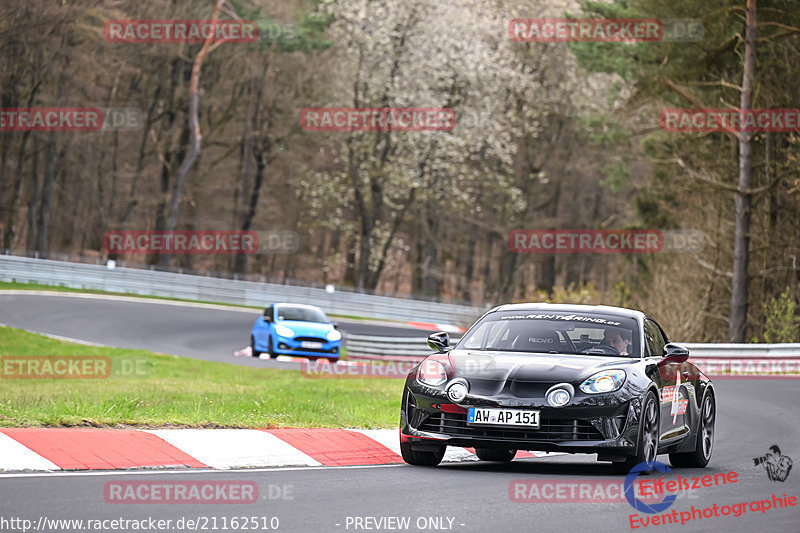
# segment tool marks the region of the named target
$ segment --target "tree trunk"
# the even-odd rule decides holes
[[[203,63],[206,57],[212,49],[211,35],[209,36],[194,59],[190,81],[189,94],[189,118],[190,140],[188,153],[177,173],[171,203],[171,209],[166,228],[169,232],[175,230],[180,216],[180,204],[184,182],[200,152],[202,136],[200,131],[198,114],[199,100],[199,80]],[[225,0],[216,0],[214,11],[210,20],[211,27],[215,26]],[[170,255],[165,253],[164,260],[168,264]]]
[[[39,200],[39,180],[38,171],[39,149],[39,137],[34,135],[33,142],[33,149],[31,175],[31,185],[29,193],[28,208],[28,227],[26,241],[26,249],[30,251],[35,248],[37,240],[37,228],[38,208],[37,203]]]
[[[268,143],[266,147],[259,148],[254,155],[257,162],[254,184],[249,197],[248,209],[240,227],[241,231],[249,231],[252,227],[252,223],[257,211],[257,207],[267,165],[267,153],[270,149]],[[234,272],[244,275],[247,273],[247,254],[237,254],[236,256]]]
[[[354,236],[348,235],[345,240],[346,251],[345,252],[345,270],[343,278],[343,285],[356,286],[356,240]]]
[[[253,76],[250,81],[250,99],[244,135],[242,142],[242,162],[240,170],[240,188],[243,196],[247,195],[247,202],[245,210],[239,221],[240,230],[245,231],[251,230],[253,221],[256,215],[260,194],[271,149],[271,141],[268,135],[269,124],[262,125],[259,119],[262,113],[263,86],[268,72],[270,61],[262,66],[259,76]],[[234,262],[234,272],[246,276],[248,265],[248,254],[236,254]],[[256,161],[256,171],[254,179],[251,179],[252,161]],[[235,211],[238,215],[238,205]]]
[[[4,135],[0,137],[0,222],[3,218],[3,211],[5,203],[5,199],[3,197],[3,192],[5,188],[5,182],[7,174],[7,166],[8,158],[7,158],[11,143],[12,135]]]
[[[177,119],[176,102],[177,87],[181,82],[183,71],[183,62],[179,57],[172,61],[170,69],[170,78],[169,93],[164,104],[166,123],[160,130],[161,135],[164,139],[159,159],[160,163],[159,197],[156,205],[155,222],[154,230],[161,231],[166,229],[167,212],[166,212],[172,174],[174,166],[180,164],[185,154],[183,149],[189,137],[188,125],[184,122],[179,139],[179,149],[173,152],[170,133]],[[148,257],[148,264],[159,264],[166,266],[159,255],[152,255]],[[155,104],[159,94],[154,94],[154,106]]]
[[[161,90],[160,83],[156,88],[153,95],[153,99],[146,115],[137,157],[136,169],[131,181],[128,197],[128,201],[124,209],[121,210],[121,215],[118,220],[118,229],[127,229],[129,223],[134,209],[138,204],[138,187],[142,171],[144,167],[145,155],[147,144],[147,139],[152,126],[156,108]],[[116,253],[113,257],[116,258]]]
[[[30,135],[30,131],[25,131],[21,140],[17,158],[17,164],[16,175],[13,184],[11,198],[10,198],[3,238],[3,249],[12,249],[15,233],[14,228],[20,201],[21,187],[23,176],[25,152],[27,141]]]
[[[422,222],[422,234],[423,244],[421,248],[421,283],[420,290],[423,295],[434,297],[440,297],[443,282],[442,267],[440,267],[439,252],[440,245],[438,241],[439,229],[439,216],[437,210],[437,203],[433,200],[428,200],[425,204],[425,212],[421,218]]]
[[[42,187],[42,194],[38,217],[37,243],[36,247],[42,258],[47,258],[49,254],[49,227],[51,215],[51,201],[56,179],[57,169],[56,161],[58,157],[56,146],[57,142],[57,137],[55,132],[49,132],[47,142],[45,149],[44,162],[45,166]]]
[[[415,187],[410,189],[409,194],[402,208],[397,212],[392,224],[390,233],[381,249],[380,255],[378,259],[378,265],[374,271],[370,271],[367,280],[367,288],[371,290],[375,290],[386,265],[386,263],[392,244],[401,224],[405,220],[405,216],[414,200],[417,189]]]
[[[465,261],[465,270],[463,278],[463,285],[460,297],[465,303],[474,303],[472,289],[475,267],[478,229],[473,227],[469,229],[467,238],[468,240]]]
[[[734,257],[731,299],[731,312],[729,328],[729,338],[731,342],[746,342],[748,283],[749,238],[752,195],[750,191],[752,156],[751,134],[742,130],[738,134],[739,140],[739,178],[735,201],[736,217],[734,243]],[[752,91],[755,73],[756,33],[756,0],[747,0],[745,42],[745,51],[740,113],[748,113],[752,107]]]

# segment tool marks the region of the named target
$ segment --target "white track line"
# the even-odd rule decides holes
[[[347,469],[390,468],[410,466],[403,464],[382,464],[380,465],[359,465],[337,466],[308,466],[253,468],[220,470],[214,469],[166,469],[150,470],[146,469],[130,470],[98,471],[65,471],[21,473],[0,473],[0,481],[6,478],[35,477],[78,476],[116,476],[139,475],[166,475],[187,474],[221,474],[244,473],[299,471],[313,471]]]

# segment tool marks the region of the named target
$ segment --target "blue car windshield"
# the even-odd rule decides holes
[[[321,310],[303,307],[279,306],[277,308],[278,320],[300,321],[307,322],[328,323],[329,321],[326,315]]]
[[[631,318],[608,315],[577,313],[529,311],[503,311],[490,313],[473,326],[457,345],[457,349],[491,351],[594,355],[638,357],[640,352],[637,322]]]

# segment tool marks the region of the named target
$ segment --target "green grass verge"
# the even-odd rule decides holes
[[[228,428],[327,427],[391,428],[397,426],[403,383],[400,379],[361,378],[312,379],[303,376],[300,371],[250,367],[158,354],[146,351],[87,346],[65,342],[17,329],[2,327],[0,331],[0,354],[3,373],[0,377],[0,427],[95,426],[122,427],[222,427]],[[15,361],[1,356],[34,356],[108,356],[111,362],[111,376],[93,379],[8,379],[8,374],[18,372]]]

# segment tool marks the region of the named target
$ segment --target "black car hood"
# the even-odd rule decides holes
[[[483,382],[516,382],[556,384],[566,382],[578,385],[584,380],[598,371],[610,368],[624,368],[636,363],[639,359],[597,355],[544,354],[512,352],[496,352],[465,350],[453,350],[448,355],[455,368],[455,376],[465,378],[472,383]]]

